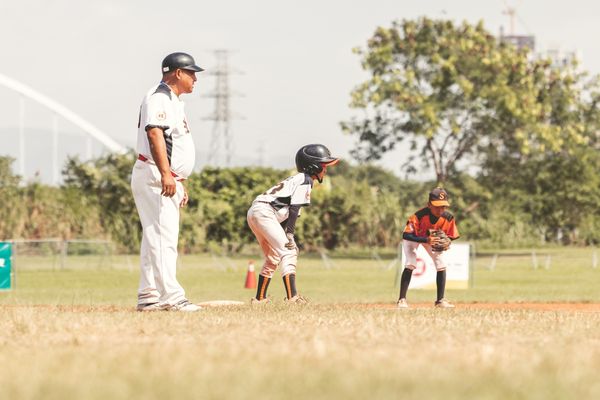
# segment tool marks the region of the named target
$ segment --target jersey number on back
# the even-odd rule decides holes
[[[273,195],[283,188],[284,184],[284,182],[280,182],[279,184],[272,188],[270,192],[267,193],[270,195]],[[267,192],[264,193],[266,196]]]

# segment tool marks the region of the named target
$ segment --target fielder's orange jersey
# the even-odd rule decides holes
[[[424,237],[428,236],[428,229],[440,229],[444,231],[448,237],[454,240],[460,236],[455,221],[454,216],[450,213],[446,211],[438,218],[433,215],[429,207],[425,207],[417,212],[408,219],[404,232],[405,233],[411,233],[419,237]]]

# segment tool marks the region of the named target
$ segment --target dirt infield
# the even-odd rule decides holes
[[[533,302],[499,303],[482,303],[475,302],[471,303],[454,303],[457,309],[490,310],[522,310],[543,311],[592,312],[600,312],[600,303],[577,303],[573,302],[561,303],[537,303]],[[347,305],[348,307],[359,306],[357,307],[391,309],[396,308],[396,304],[382,303],[373,303],[369,304],[363,304]],[[420,309],[433,308],[433,303],[411,303],[409,309]]]
[[[455,303],[456,309],[479,310],[520,310],[541,311],[588,312],[600,312],[600,303],[554,302],[545,303],[527,302],[484,303],[476,302],[471,303]],[[95,312],[135,312],[135,307],[111,305],[51,305],[40,304],[36,305],[0,305],[0,310],[21,309],[25,308],[44,309],[51,311],[62,312],[88,313]],[[315,307],[337,307],[345,309],[359,309],[363,308],[372,309],[396,309],[396,303],[353,303],[321,304],[313,303],[308,306]],[[411,303],[408,311],[412,309],[428,309],[433,308],[433,303]],[[245,307],[249,305],[236,303],[237,304],[212,304],[210,308],[233,307]]]

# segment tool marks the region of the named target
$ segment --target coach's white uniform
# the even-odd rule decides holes
[[[265,261],[260,274],[271,279],[277,267],[281,264],[281,275],[285,276],[296,271],[297,258],[298,254],[297,249],[289,249],[284,246],[288,241],[285,231],[280,224],[289,217],[289,206],[294,205],[305,206],[310,204],[310,198],[312,187],[312,178],[304,173],[299,173],[290,177],[271,188],[264,193],[256,197],[247,214],[248,225],[255,235],[265,256]]]
[[[179,226],[179,208],[184,196],[184,189],[181,182],[191,174],[195,161],[195,149],[184,111],[184,104],[166,84],[162,82],[149,90],[141,103],[138,127],[137,150],[140,156],[133,167],[131,186],[143,230],[140,265],[141,270],[138,294],[138,304],[159,303],[166,306],[173,305],[185,299],[185,292],[176,279],[176,267]],[[161,175],[153,160],[146,130],[154,127],[161,128],[164,133],[167,155],[172,173],[176,181],[176,194],[171,198],[161,195],[162,188]]]

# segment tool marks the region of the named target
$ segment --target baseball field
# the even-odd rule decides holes
[[[395,268],[386,269],[387,263],[367,257],[332,258],[330,263],[302,254],[298,275],[298,289],[312,301],[308,306],[285,305],[281,280],[274,280],[269,289],[274,303],[256,308],[247,304],[254,291],[243,288],[248,258],[223,259],[206,256],[182,256],[179,277],[191,301],[242,300],[242,306],[206,308],[199,313],[188,314],[172,312],[140,313],[134,311],[138,275],[136,258],[129,256],[71,258],[62,268],[50,258],[19,257],[16,289],[0,293],[0,366],[0,399],[359,399],[600,399],[600,268],[594,268],[592,249],[561,248],[539,251],[552,256],[552,263],[533,269],[530,253],[522,251],[490,251],[474,258],[472,289],[447,291],[457,308],[452,310],[433,309],[434,292],[425,290],[409,290],[410,310],[396,310]]]

